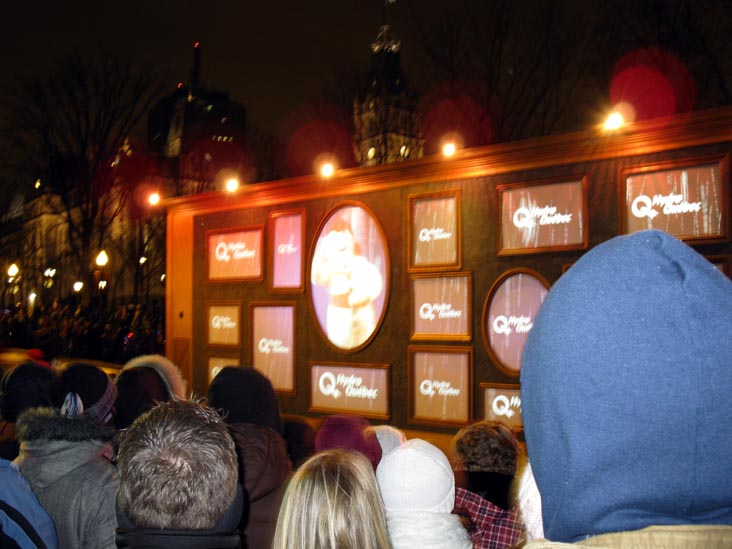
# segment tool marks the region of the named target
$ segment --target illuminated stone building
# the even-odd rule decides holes
[[[372,52],[370,73],[367,84],[355,100],[353,110],[355,130],[354,139],[354,152],[358,164],[363,167],[392,163],[423,157],[424,140],[421,135],[420,118],[417,108],[417,99],[408,87],[402,69],[400,49],[402,44],[395,38],[389,25],[385,23],[381,27],[376,39],[371,45]]]
[[[233,174],[242,175],[247,166],[244,144],[246,129],[246,110],[244,106],[232,100],[227,92],[208,89],[201,84],[201,44],[196,42],[193,49],[193,62],[188,84],[180,82],[173,92],[159,101],[151,110],[148,117],[148,140],[151,151],[161,157],[165,174],[174,186],[172,194],[177,195],[192,194],[220,187],[222,182]]]

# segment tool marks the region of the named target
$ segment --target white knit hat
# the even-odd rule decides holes
[[[411,439],[384,456],[377,470],[377,477],[386,511],[399,511],[403,510],[414,511],[444,512],[449,513],[453,510],[455,502],[455,489],[454,474],[447,458],[443,452],[431,444],[421,439]]]
[[[384,455],[377,469],[377,478],[386,512],[387,524],[394,549],[418,547],[422,549],[459,549],[472,547],[472,543],[458,516],[451,513],[455,504],[455,484],[453,471],[445,454],[435,446],[421,439],[411,439]]]

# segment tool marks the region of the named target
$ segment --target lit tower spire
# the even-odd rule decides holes
[[[361,92],[354,100],[354,151],[360,166],[368,166],[402,161],[421,157],[423,153],[423,141],[420,128],[420,118],[416,110],[417,98],[408,88],[403,73],[401,61],[401,43],[393,34],[391,27],[387,21],[387,6],[394,4],[394,0],[386,0],[383,5],[381,26],[375,40],[371,44],[371,64],[368,80]]]
[[[200,69],[201,51],[200,42],[196,41],[193,47],[193,64],[191,69],[190,80],[189,93],[193,95],[200,89]]]

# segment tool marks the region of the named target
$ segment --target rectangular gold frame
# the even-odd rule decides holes
[[[250,365],[254,369],[255,355],[255,350],[254,331],[255,327],[254,318],[256,308],[268,308],[275,307],[290,308],[292,311],[292,336],[291,363],[289,364],[292,389],[285,389],[279,388],[273,384],[275,391],[280,394],[287,395],[295,395],[297,387],[296,384],[296,359],[297,355],[296,330],[296,317],[297,307],[295,301],[257,301],[249,303],[249,317],[250,321],[249,338],[249,347]]]
[[[497,195],[497,211],[498,235],[497,248],[499,256],[504,256],[543,253],[550,252],[587,249],[589,245],[589,218],[588,195],[588,175],[570,175],[565,177],[559,177],[498,185],[496,189]],[[504,227],[502,222],[503,214],[503,204],[502,199],[505,192],[518,189],[554,185],[563,183],[574,183],[580,185],[582,192],[581,212],[584,220],[582,230],[582,238],[581,242],[564,245],[554,245],[526,248],[503,248]]]
[[[269,231],[268,282],[268,289],[271,293],[284,294],[303,293],[305,285],[305,274],[304,267],[306,258],[304,249],[306,222],[306,209],[302,209],[282,210],[270,212],[268,222]],[[300,238],[299,242],[300,256],[300,284],[297,286],[275,286],[274,283],[277,266],[276,257],[278,252],[274,249],[277,241],[276,235],[275,224],[277,219],[285,217],[294,217],[299,215],[300,221]]]
[[[211,301],[206,303],[206,342],[209,347],[235,349],[240,349],[242,345],[242,305],[241,301],[229,300],[231,301]],[[239,329],[237,333],[237,343],[220,343],[211,341],[211,309],[214,307],[234,307],[237,311],[237,320],[239,324]]]
[[[241,367],[241,360],[239,356],[222,356],[226,353],[212,353],[207,356],[207,374],[208,384],[210,384],[212,380],[211,372],[212,368],[212,361],[216,360],[224,362],[221,367],[232,365],[230,366],[237,366]]]
[[[507,384],[484,382],[479,383],[480,390],[481,410],[481,417],[486,420],[503,422],[515,431],[523,431],[523,419],[521,415],[522,421],[517,423],[511,421],[510,412],[516,413],[513,410],[514,406],[513,397],[504,405],[509,408],[502,416],[510,416],[506,419],[497,413],[495,416],[488,416],[485,406],[486,391],[490,389],[494,389],[512,391],[518,392],[519,406],[520,406],[520,384]]]
[[[356,414],[365,417],[387,420],[390,418],[391,406],[391,380],[390,371],[391,369],[389,364],[364,364],[340,362],[316,361],[310,361],[308,364],[308,392],[309,412],[317,412],[329,414]],[[312,405],[312,371],[314,366],[329,366],[364,369],[365,370],[385,370],[386,384],[387,410],[386,414],[378,414],[367,411],[349,411],[337,408],[319,407]]]
[[[473,347],[443,346],[432,346],[410,345],[408,348],[408,387],[409,395],[408,399],[409,405],[409,423],[413,424],[460,427],[468,424],[472,421],[473,399],[473,380],[474,370]],[[468,359],[468,384],[467,391],[468,395],[467,404],[466,417],[464,421],[452,421],[444,420],[428,417],[419,417],[415,415],[415,357],[416,353],[451,354],[467,355]]]
[[[214,283],[249,282],[261,282],[264,278],[264,263],[262,255],[265,248],[265,237],[263,225],[251,225],[253,226],[235,227],[206,231],[205,237],[206,271],[206,281]],[[210,272],[211,268],[210,261],[210,237],[217,235],[231,233],[236,233],[239,232],[260,232],[259,247],[257,253],[259,269],[259,275],[253,276],[237,276],[217,278],[210,278]]]
[[[467,342],[472,340],[472,331],[473,313],[472,309],[473,285],[472,271],[465,271],[456,273],[423,273],[412,275],[410,283],[410,339],[414,341],[456,341]],[[466,301],[463,310],[467,318],[467,323],[468,329],[465,333],[415,332],[415,314],[417,314],[415,307],[422,307],[415,302],[415,284],[417,280],[433,279],[437,280],[449,278],[462,278],[466,279],[467,287]]]
[[[452,270],[459,270],[462,265],[462,220],[461,189],[451,189],[453,190],[440,191],[427,193],[413,194],[408,197],[407,213],[408,227],[408,272],[428,272]],[[455,261],[446,261],[420,265],[416,265],[414,261],[414,255],[415,251],[412,243],[415,233],[418,229],[414,225],[415,221],[414,216],[414,206],[421,201],[435,200],[441,198],[452,198],[455,202],[455,211],[456,219],[453,221],[456,228],[456,240]]]
[[[726,242],[730,240],[730,216],[729,173],[730,167],[729,154],[722,155],[712,155],[634,166],[622,167],[618,173],[618,202],[619,234],[628,234],[627,220],[628,210],[625,197],[627,190],[627,178],[632,175],[659,172],[684,171],[684,169],[717,164],[719,172],[719,185],[721,196],[721,232],[717,234],[686,235],[672,234],[679,239],[694,244]]]

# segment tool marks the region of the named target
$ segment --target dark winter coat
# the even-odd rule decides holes
[[[240,534],[236,528],[244,509],[246,505],[242,488],[238,486],[236,498],[229,509],[214,528],[205,531],[197,530],[172,530],[138,529],[121,510],[117,510],[118,527],[116,538],[117,547],[121,549],[232,549],[240,549],[242,546]]]
[[[271,428],[245,423],[233,423],[228,426],[234,439],[240,464],[240,474],[243,479],[244,487],[249,497],[249,520],[245,530],[247,543],[250,548],[266,548],[271,547],[281,503],[292,469],[283,437]]]

